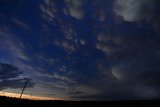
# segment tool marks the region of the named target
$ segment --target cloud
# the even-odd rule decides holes
[[[116,35],[112,35],[106,32],[102,32],[102,33],[97,34],[96,38],[97,36],[97,43],[95,45],[96,48],[104,53],[108,56],[113,55],[113,54],[122,50],[123,50],[123,49],[125,46],[124,37],[122,36]]]
[[[28,61],[29,59],[24,53],[21,48],[20,48],[15,44],[11,41],[6,41],[6,45],[11,51],[11,53],[14,53],[12,54],[19,58],[24,60]],[[21,46],[23,45],[21,44],[20,44]]]
[[[3,79],[14,78],[18,76],[20,75],[18,74],[22,73],[17,70],[19,69],[11,65],[4,63],[0,63],[0,67],[1,73],[0,79]]]
[[[83,39],[83,41],[78,39],[78,35],[76,31],[77,28],[75,26],[72,22],[73,21],[67,18],[61,17],[61,14],[66,15],[64,14],[70,15],[70,8],[72,9],[72,6],[69,6],[72,5],[77,5],[73,7],[76,8],[78,7],[75,7],[80,5],[82,1],[78,1],[64,0],[64,5],[60,6],[62,7],[61,9],[57,8],[58,6],[57,1],[47,0],[41,4],[40,7],[40,8],[42,12],[42,16],[45,16],[45,21],[46,19],[47,23],[43,23],[43,24],[45,31],[49,37],[53,38],[54,45],[61,47],[69,53],[71,53],[75,51],[79,48],[79,45],[84,44],[85,44]],[[55,26],[59,27],[59,30],[54,33],[53,32],[53,27]],[[64,13],[60,10],[67,9],[65,10],[69,12],[68,13]],[[65,39],[60,38],[58,37],[61,36]],[[51,24],[51,27],[48,26],[48,24]],[[74,9],[73,11],[75,11]],[[48,41],[50,41],[49,39]],[[63,13],[60,13],[61,12]]]
[[[106,18],[107,20],[110,16],[109,17],[110,13],[109,12],[113,11],[109,9],[112,5],[114,3],[111,3],[115,0],[111,0],[103,1],[105,0],[100,0],[96,1],[98,0],[94,0],[90,2],[89,3],[93,5],[95,9],[93,13],[93,17],[97,19],[102,22],[105,21],[106,21]]]
[[[23,64],[22,65],[18,64],[18,65],[22,67],[20,68],[24,70],[24,76],[27,77],[32,78],[32,80],[35,84],[35,87],[33,88],[37,88],[37,86],[40,86],[41,89],[38,91],[41,92],[45,90],[50,90],[45,92],[48,93],[56,91],[61,91],[56,94],[60,94],[60,92],[66,91],[70,89],[71,88],[70,85],[73,84],[74,84],[74,82],[70,76],[69,75],[70,72],[68,71],[59,71],[61,70],[61,66],[59,68],[58,66],[60,65],[58,65],[53,68],[57,68],[52,70],[54,71],[46,72],[46,69],[42,67],[43,68],[34,67],[27,65],[29,66],[27,66]],[[64,69],[68,69],[66,68],[64,68],[64,66],[62,66],[62,68]],[[41,90],[42,89],[44,90]]]
[[[7,50],[11,53],[13,57],[17,57],[24,60],[28,61],[29,59],[25,53],[24,51],[25,47],[21,41],[18,41],[18,39],[15,40],[13,37],[13,34],[10,33],[10,31],[0,30],[0,32],[1,40],[0,38],[1,43],[0,44],[2,44],[0,47],[2,49]]]
[[[87,85],[84,84],[82,85],[77,85],[74,87],[72,87],[69,91],[68,89],[68,94],[69,98],[72,98],[70,99],[75,98],[76,98],[80,100],[84,98],[81,97],[89,96],[95,94],[99,94],[101,91],[96,88],[97,87],[90,86],[86,84]]]
[[[61,47],[69,53],[72,53],[76,51],[79,47],[80,46],[75,45],[73,42],[66,40],[62,41],[55,41],[54,44],[60,47]]]
[[[29,28],[29,26],[25,23],[19,20],[14,18],[14,19],[11,20],[20,27],[25,29],[26,30],[30,29]]]
[[[24,73],[14,78],[9,78],[5,81],[0,79],[1,84],[5,89],[7,86],[17,88],[24,84],[23,78],[32,78],[32,80],[35,84],[33,88],[28,91],[39,94],[43,93],[47,94],[52,93],[56,93],[56,95],[64,96],[68,98],[104,100],[129,99],[133,99],[132,91],[137,99],[154,98],[159,96],[159,57],[159,37],[147,29],[151,29],[142,25],[142,29],[137,28],[136,24],[124,22],[123,24],[117,24],[112,15],[112,3],[115,3],[116,8],[115,10],[117,17],[122,16],[124,21],[133,22],[137,22],[144,20],[151,23],[155,16],[151,12],[151,17],[149,14],[153,3],[149,4],[149,0],[144,1],[132,0],[109,0],[106,1],[102,0],[85,1],[85,0],[46,0],[38,2],[40,12],[38,12],[43,18],[41,22],[37,21],[37,23],[42,24],[42,28],[38,31],[29,32],[26,36],[22,36],[23,32],[17,32],[21,27],[27,28],[22,20],[14,18],[7,22],[10,27],[10,23],[18,28],[2,27],[0,29],[0,54],[8,57],[3,59],[7,59],[10,60]],[[141,10],[144,10],[143,8],[149,7],[145,15]],[[27,44],[24,43],[20,40],[27,38]],[[14,84],[18,83],[17,86],[12,86],[12,80]],[[158,21],[158,16],[154,23]],[[28,38],[28,34],[30,34],[30,38]],[[32,41],[33,45],[29,45]],[[34,17],[32,21],[36,20]],[[3,53],[10,53],[7,55]],[[6,20],[8,18],[2,18]],[[34,26],[36,29],[38,26]],[[28,52],[30,56],[27,55]]]
[[[157,86],[158,82],[153,77],[149,78],[149,74],[145,74],[149,69],[154,72],[155,68],[158,66],[150,67],[154,64],[158,64],[155,60],[154,53],[157,47],[152,47],[159,44],[154,44],[155,38],[147,35],[151,34],[144,33],[137,29],[133,26],[127,27],[131,25],[116,25],[110,13],[112,9],[105,10],[108,2],[112,5],[110,0],[106,3],[102,0],[101,2],[99,1],[88,2],[80,1],[65,0],[61,8],[57,10],[57,6],[54,5],[53,12],[51,4],[56,5],[55,1],[51,2],[48,0],[45,4],[42,11],[47,15],[48,13],[47,20],[52,20],[52,27],[47,27],[51,33],[48,34],[53,36],[54,46],[60,47],[67,52],[65,55],[70,58],[62,59],[64,55],[58,55],[61,57],[59,60],[58,65],[55,64],[53,69],[54,73],[46,74],[41,74],[39,80],[45,84],[48,84],[49,88],[52,89],[59,90],[67,96],[71,98],[84,99],[84,98],[89,99],[113,100],[120,99],[133,99],[132,91],[133,91],[137,99],[142,99],[152,97],[157,97],[159,92],[159,86]],[[144,1],[122,0],[117,0],[115,5],[117,10],[115,10],[117,15],[123,17],[123,21],[136,22],[143,20],[150,22],[153,17],[149,17],[148,14],[143,14],[140,16],[139,9],[141,9],[143,4],[148,5],[147,0],[144,4]],[[95,31],[96,37],[93,32],[89,33],[94,37],[91,39],[86,40],[91,37],[87,36],[88,29],[93,31],[92,26],[86,24],[84,28],[82,28],[80,22],[83,26],[83,20],[85,17],[87,10],[84,10],[83,7],[85,3],[90,6],[96,7],[93,13],[89,14],[93,19],[96,23],[90,23],[95,27],[100,29]],[[56,25],[59,29],[60,33],[55,33],[54,35],[53,29]],[[85,46],[89,46],[90,50],[81,50],[81,45]],[[59,64],[66,61],[70,64],[64,64],[63,67]],[[60,10],[61,11],[61,15],[57,12]],[[72,53],[72,57],[68,53]],[[73,65],[69,67],[65,65]],[[144,89],[144,93],[140,92]],[[97,60],[102,63],[97,63]],[[84,34],[86,37],[82,38]],[[75,23],[75,19],[78,19]],[[101,21],[104,21],[103,25]],[[89,41],[95,39],[95,41]],[[62,72],[56,72],[58,71],[64,71]],[[48,7],[49,4],[51,7]],[[51,13],[46,12],[50,11]],[[151,70],[152,67],[154,70]],[[146,84],[148,83],[153,85]],[[150,95],[153,93],[153,96]],[[153,53],[149,53],[152,51]]]
[[[54,23],[54,19],[58,16],[58,11],[56,7],[55,2],[54,0],[44,0],[44,2],[43,3],[39,5],[39,7],[42,13],[42,17],[48,21],[52,24]]]
[[[159,70],[156,68],[153,70],[149,70],[140,74],[139,77],[142,81],[142,84],[148,85],[150,87],[156,87],[160,88],[159,86],[160,82],[159,76],[160,76]]]
[[[123,20],[130,21],[136,21],[141,20],[146,18],[148,19],[152,17],[154,15],[150,12],[152,12],[152,9],[156,8],[154,7],[154,3],[158,0],[149,1],[151,0],[140,0],[142,1],[136,0],[117,0],[116,3],[116,7],[117,5],[115,12],[116,10],[117,15],[119,15],[123,17],[125,19]]]
[[[73,81],[69,78],[67,76],[58,74],[59,73],[53,73],[55,74],[50,77],[57,79],[61,81],[65,81],[71,83],[73,83]]]
[[[59,27],[60,25],[61,30],[63,33],[65,38],[69,40],[73,40],[74,42],[74,40],[77,35],[77,32],[76,34],[75,29],[72,25],[72,24],[66,21],[62,20],[61,19],[59,23],[60,23]]]
[[[155,28],[156,29],[159,31],[160,29],[159,30],[159,25],[156,23],[160,23],[160,17],[158,13],[160,9],[159,6],[160,1],[158,0],[140,0],[142,1],[136,0],[117,0],[115,3],[115,10],[116,14],[122,17],[126,21],[133,22],[145,20],[147,22],[151,23]]]
[[[26,88],[33,88],[34,84],[32,83],[30,79],[26,78],[22,79],[18,79],[10,80],[4,80],[0,82],[0,86],[1,86],[0,90],[3,90],[8,88],[15,89],[22,89],[27,79],[28,81]]]
[[[68,14],[73,17],[79,20],[82,19],[83,19],[84,13],[83,8],[82,10],[82,6],[84,2],[84,0],[64,0],[67,7],[67,8],[64,9],[66,14]]]
[[[112,50],[113,49],[108,46],[102,43],[97,43],[96,46],[96,48],[106,53],[107,54],[111,54]]]
[[[101,42],[107,42],[111,40],[113,38],[109,35],[104,34],[106,33],[99,33],[101,34],[97,35],[97,40]]]
[[[146,56],[143,60],[139,60],[142,56],[137,57],[131,57],[126,59],[127,56],[128,58],[128,54],[131,55],[131,53],[124,53],[123,51],[123,54],[127,54],[125,56],[125,58],[119,59],[119,58],[114,62],[112,62],[112,55],[107,57],[105,60],[98,60],[100,61],[96,63],[97,67],[96,71],[100,73],[97,74],[97,77],[102,78],[98,80],[100,81],[96,81],[96,84],[98,84],[99,89],[101,93],[96,94],[84,95],[75,96],[80,99],[86,98],[84,99],[104,100],[117,100],[136,99],[150,99],[159,98],[160,96],[159,85],[158,85],[160,81],[159,80],[158,65],[157,65],[159,61],[153,60],[155,58],[151,57],[149,58],[153,61],[151,65],[148,60],[147,62],[149,56],[145,53],[145,55],[143,53],[143,56]],[[130,60],[134,60],[133,62]],[[148,66],[145,64],[149,64]]]
[[[67,94],[69,95],[74,95],[83,94],[85,92],[79,91],[74,91],[76,92],[71,92]]]
[[[54,57],[53,59],[53,57],[49,57],[44,55],[41,53],[36,55],[35,54],[36,61],[41,64],[41,65],[46,64],[49,66],[54,66],[58,64],[59,63],[59,59]]]
[[[136,97],[138,99],[156,99],[157,97],[157,100],[160,96],[160,94],[159,89],[157,89],[153,87],[143,86],[138,86],[140,87],[135,87],[134,91],[133,95],[134,93],[134,97]]]
[[[20,77],[22,73],[22,72],[19,71],[18,68],[12,65],[6,63],[0,62],[0,90],[2,90],[8,88],[15,88],[13,89],[18,88],[22,88],[24,85],[25,81],[27,78],[22,78]],[[33,82],[32,84],[31,79],[28,78],[29,82],[28,83],[27,87],[33,87]]]
[[[86,45],[86,41],[84,39],[80,39],[80,44],[82,45]]]
[[[113,67],[111,71],[111,72],[113,76],[114,77],[118,80],[119,80],[123,79],[123,75],[120,70],[115,67]]]

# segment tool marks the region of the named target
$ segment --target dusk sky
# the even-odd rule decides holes
[[[25,90],[24,94],[32,96],[38,96],[48,98],[53,98],[69,100],[130,100],[134,99],[138,100],[147,99],[160,99],[160,0],[0,0],[0,95],[4,93],[21,93],[23,87],[27,78],[28,81],[27,87]]]

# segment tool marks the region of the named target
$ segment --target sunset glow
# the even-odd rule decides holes
[[[35,96],[24,94],[22,95],[22,99],[26,99],[37,100],[64,100],[59,98],[45,97]],[[0,96],[5,96],[9,97],[18,98],[20,97],[20,94],[18,93],[4,92],[0,91]]]

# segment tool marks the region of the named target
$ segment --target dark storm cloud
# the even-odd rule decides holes
[[[156,9],[158,9],[159,1],[157,0],[151,0],[153,1],[147,0],[140,0],[142,1],[134,0],[117,0],[116,3],[115,7],[116,6],[117,6],[115,11],[116,11],[117,14],[122,16],[125,19],[123,20],[130,21],[136,21],[145,19],[147,20],[152,19],[152,16],[153,18],[155,14],[156,16],[155,12],[156,14]]]
[[[131,92],[130,94],[122,93],[115,93],[117,92],[113,93],[107,92],[109,93],[103,93],[90,95],[86,95],[82,96],[84,95],[80,96],[71,96],[70,98],[78,99],[87,100],[104,101],[102,100],[106,101],[107,99],[107,101],[112,100],[110,101],[115,100],[130,100],[135,98],[131,97]]]
[[[160,65],[160,37],[151,27],[150,25],[145,22],[153,24],[156,28],[155,22],[158,26],[159,17],[158,14],[158,1],[144,0],[91,0],[43,0],[45,1],[33,2],[38,4],[29,6],[26,4],[24,15],[19,11],[13,10],[13,12],[18,14],[16,18],[10,19],[5,18],[5,8],[3,13],[0,17],[3,17],[3,22],[0,27],[0,46],[2,58],[10,61],[12,58],[12,62],[16,62],[16,66],[23,71],[23,75],[20,73],[11,73],[7,74],[1,71],[3,75],[3,79],[0,78],[0,85],[4,88],[10,87],[17,88],[24,84],[23,78],[18,77],[29,77],[33,79],[37,87],[33,89],[33,93],[43,93],[44,95],[53,96],[55,92],[57,96],[64,96],[62,97],[81,100],[85,99],[98,100],[117,100],[140,99],[160,98],[160,81],[159,77]],[[115,13],[119,16],[123,17],[122,23],[117,23],[117,18],[115,21]],[[30,9],[34,11],[36,14],[31,15]],[[10,53],[11,58],[7,56],[6,53]],[[34,85],[31,83],[30,88]],[[27,19],[28,21],[22,19]],[[36,90],[38,86],[38,91]]]
[[[160,88],[159,83],[160,85],[160,78],[159,80],[160,74],[159,69],[155,69],[153,70],[148,70],[148,71],[143,73],[139,75],[139,77],[143,84],[147,85],[151,87],[155,87]]]
[[[111,35],[107,32],[103,34],[98,35],[97,38],[99,44],[97,45],[96,43],[96,48],[105,54],[106,58],[105,61],[99,61],[97,65],[97,70],[100,72],[101,82],[102,85],[100,89],[102,93],[100,94],[96,94],[88,96],[89,97],[95,97],[102,96],[102,98],[108,100],[108,98],[113,99],[132,99],[134,98],[132,94],[133,91],[135,98],[136,99],[140,99],[159,98],[160,96],[159,86],[156,84],[159,84],[159,70],[160,70],[159,66],[160,60],[156,53],[160,50],[159,45],[160,45],[158,41],[156,41],[160,39],[158,35],[156,33],[152,32],[145,33],[145,29],[141,29],[141,31],[139,31],[140,29],[134,30],[137,28],[133,27],[132,29],[128,29],[129,33],[123,32],[119,32],[119,33],[114,35],[114,34]],[[123,28],[117,28],[122,30],[120,31],[124,31],[126,30],[122,27]],[[100,87],[100,82],[99,84],[97,80],[97,85],[98,83]],[[86,97],[87,99],[87,96],[83,96]],[[132,23],[129,24],[132,25]],[[119,35],[121,36],[116,36]]]
[[[26,81],[27,80],[29,80],[27,87],[33,87],[33,84],[30,79],[24,78],[19,77],[21,76],[22,72],[19,71],[18,68],[12,65],[6,63],[0,62],[0,90],[2,90],[8,88],[14,88],[12,89],[18,88],[22,88],[24,84]]]
[[[68,95],[76,95],[85,93],[81,91],[78,91],[74,92],[68,93]]]
[[[136,0],[117,0],[115,3],[115,10],[116,14],[121,16],[123,17],[125,21],[135,22],[136,21],[142,21],[144,20],[150,23],[154,26],[156,30],[160,31],[160,25],[159,27],[160,19],[159,21],[160,17],[159,13],[160,7],[160,1],[158,0],[140,0],[142,1]]]
[[[0,79],[3,79],[1,80],[6,79],[15,78],[19,76],[19,75],[22,73],[18,71],[18,68],[13,66],[14,65],[8,65],[10,64],[0,62],[0,66],[1,74]]]
[[[156,76],[144,75],[140,73],[139,74],[135,73],[138,71],[134,71],[134,73],[132,73],[128,72],[124,73],[125,71],[122,71],[123,75],[122,79],[119,80],[113,76],[112,79],[109,75],[109,79],[107,76],[101,76],[101,82],[99,82],[97,81],[96,85],[94,85],[93,89],[97,89],[96,88],[100,91],[97,93],[90,94],[92,93],[85,94],[81,93],[80,94],[70,95],[71,98],[84,99],[101,100],[119,100],[144,99],[160,98],[160,93],[159,91],[160,87],[158,86],[159,82],[159,79],[154,79],[155,77]],[[86,84],[89,86],[90,86],[90,84]],[[143,75],[143,79],[142,77],[141,75]],[[154,72],[153,70],[152,72]],[[107,82],[108,81],[110,82]],[[100,85],[97,85],[98,84]]]
[[[68,55],[68,59],[64,58],[67,62],[69,60],[73,62],[70,67],[67,66],[64,72],[66,74],[61,74],[60,78],[54,75],[51,75],[52,78],[56,78],[57,82],[53,83],[51,87],[58,88],[66,91],[70,97],[75,98],[82,98],[103,99],[107,100],[112,99],[133,99],[132,90],[135,95],[137,99],[142,98],[150,98],[159,96],[159,87],[153,83],[159,84],[158,79],[154,80],[155,76],[151,77],[145,72],[151,71],[154,75],[155,70],[158,69],[158,57],[154,55],[159,50],[157,41],[160,38],[153,32],[147,32],[147,29],[139,29],[131,23],[122,25],[114,24],[117,23],[113,21],[113,9],[112,5],[116,4],[116,13],[124,18],[125,21],[135,22],[136,21],[144,21],[151,22],[154,18],[156,14],[155,10],[157,6],[155,6],[157,1],[144,1],[120,0],[114,1],[106,0],[106,2],[102,1],[80,1],[64,0],[62,7],[63,7],[64,11],[60,11],[57,7],[55,1],[51,2],[48,0],[42,5],[40,5],[40,8],[46,21],[55,26],[59,26],[59,27],[63,33],[62,37],[63,39],[57,37],[57,40],[54,41],[54,44],[62,48],[67,51],[72,51],[72,56]],[[86,50],[80,46],[78,37],[83,37],[84,40],[86,40],[86,47],[90,49]],[[70,78],[72,82],[61,81],[62,78]],[[87,17],[91,18],[89,25],[85,22]],[[77,23],[83,23],[87,25],[83,28]],[[91,14],[86,14],[91,7],[94,11],[88,12]],[[90,6],[90,8],[84,8],[84,4]],[[63,19],[62,14],[66,17],[71,17]],[[145,7],[146,8],[146,12],[143,12]],[[88,34],[87,30],[92,31]],[[148,85],[149,81],[152,86]],[[84,92],[82,93],[75,93],[77,92]],[[147,78],[148,82],[147,80],[143,78]],[[141,91],[144,89],[146,91]],[[108,7],[108,10],[105,8]]]

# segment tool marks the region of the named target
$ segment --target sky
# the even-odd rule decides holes
[[[129,100],[160,99],[160,14],[160,1],[158,0],[0,0],[0,89],[1,95],[6,95],[13,96],[10,93],[20,94],[27,79],[28,81],[27,86],[24,92],[24,95],[29,96],[38,96],[42,98],[73,100],[93,100],[97,101],[120,100]]]

